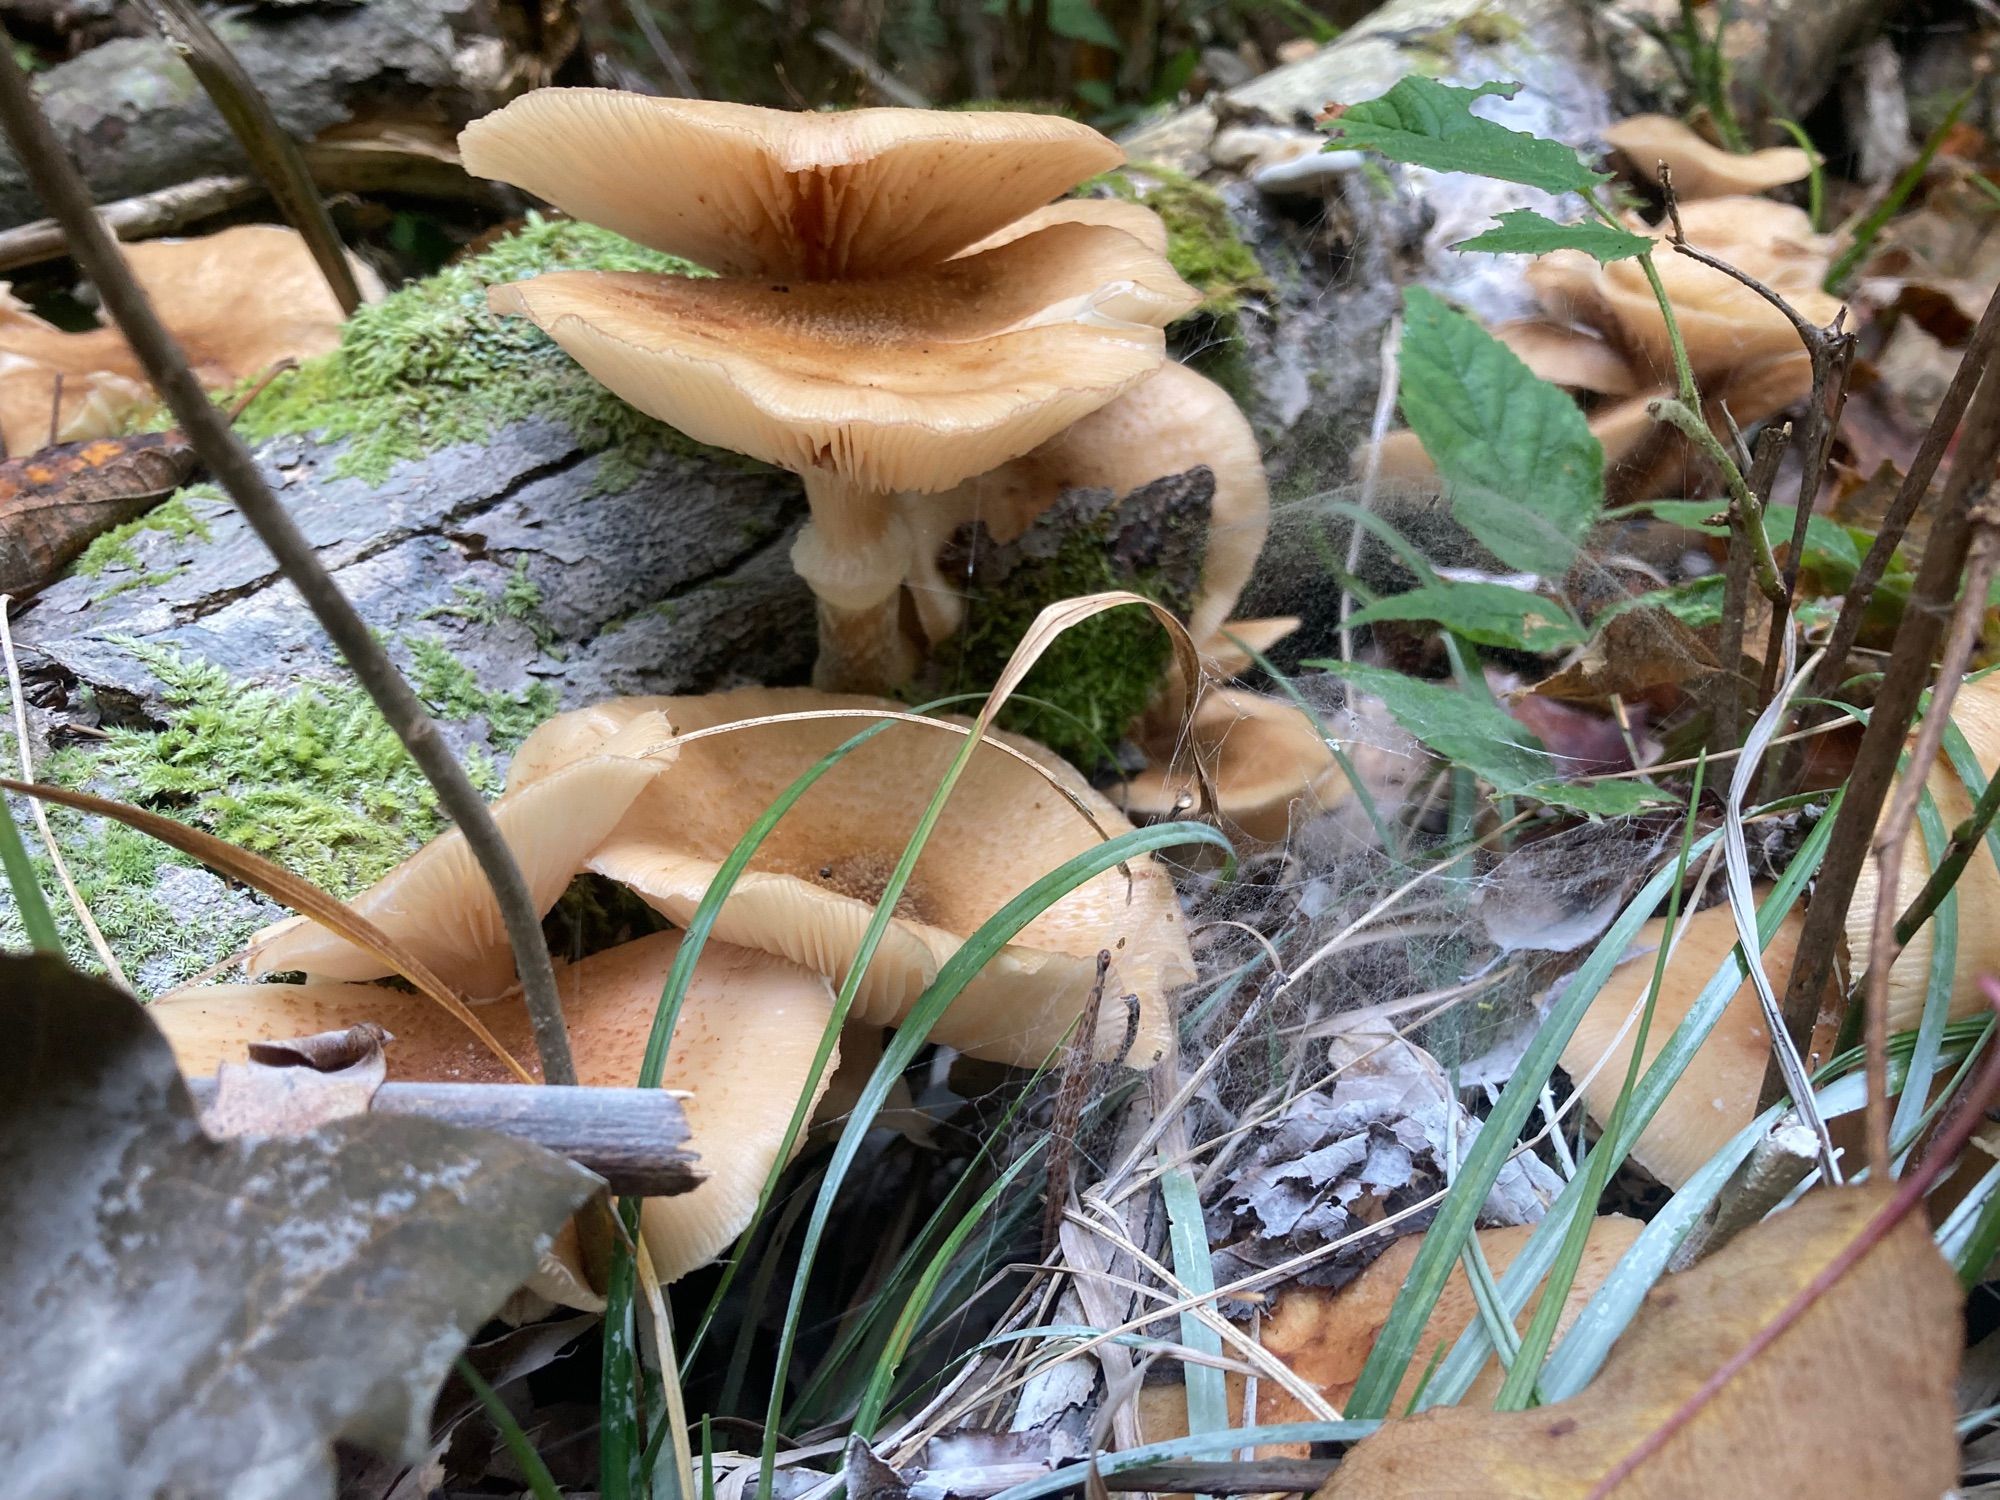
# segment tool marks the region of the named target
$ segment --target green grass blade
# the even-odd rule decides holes
[[[1934,158],[1976,90],[1976,86],[1966,88],[1952,103],[1944,116],[1926,139],[1918,154],[1898,177],[1884,196],[1856,227],[1850,242],[1828,270],[1822,286],[1827,295],[1840,296],[1847,283],[1873,247],[1881,232],[1923,180]]]
[[[1381,1425],[1377,1420],[1347,1420],[1331,1422],[1304,1422],[1263,1425],[1194,1435],[1139,1446],[1120,1452],[1094,1455],[1099,1473],[1109,1476],[1152,1465],[1191,1459],[1231,1455],[1241,1448],[1283,1444],[1354,1443],[1372,1435]],[[1041,1500],[1079,1488],[1081,1465],[1069,1465],[1001,1492],[993,1500]]]
[[[1215,1289],[1213,1267],[1199,1195],[1192,1174],[1183,1166],[1162,1173],[1161,1186],[1168,1214],[1173,1274],[1191,1296],[1212,1295]],[[1190,1362],[1184,1364],[1184,1385],[1190,1434],[1217,1431],[1229,1427],[1227,1392],[1221,1367]],[[1189,1309],[1180,1315],[1182,1341],[1188,1348],[1221,1357],[1221,1335]]]
[[[11,808],[0,798],[0,865],[15,896],[25,934],[35,950],[61,954],[62,946],[54,920],[36,876]]]
[[[837,1141],[801,1244],[800,1261],[779,1339],[760,1467],[759,1500],[768,1500],[773,1476],[778,1435],[782,1428],[790,1362],[804,1314],[810,1272],[836,1196],[858,1153],[870,1122],[882,1108],[894,1079],[907,1067],[937,1021],[967,983],[1042,911],[1084,882],[1131,858],[1174,845],[1204,842],[1234,855],[1227,838],[1208,825],[1175,822],[1133,830],[1078,854],[1016,896],[984,924],[942,965],[934,982],[893,1035]],[[882,912],[891,909],[897,888],[893,877],[882,899]],[[933,811],[950,788],[949,773]]]
[[[1919,1019],[1911,1068],[1913,1075],[1927,1080],[1932,1074],[1949,1016],[1958,951],[1958,899],[1955,887],[1944,895],[1928,923],[1932,944],[1925,1000]],[[1929,870],[1942,860],[1950,836],[1932,794],[1927,789],[1920,795],[1918,823]],[[1908,1087],[1897,1097],[1891,1125],[1892,1139],[1910,1135],[1926,1107],[1926,1090]],[[1905,860],[1916,851],[1905,850]]]
[[[461,1355],[456,1362],[457,1373],[481,1403],[537,1500],[562,1500],[560,1492],[549,1470],[497,1392],[481,1377],[468,1359]]]

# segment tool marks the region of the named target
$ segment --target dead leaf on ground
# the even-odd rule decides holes
[[[10,1004],[11,1042],[0,1065],[0,1152],[10,1164],[11,1198],[0,1236],[1,1334],[9,1355],[0,1372],[0,1451],[11,1494],[189,1494],[256,1500],[332,1494],[335,1438],[416,1460],[425,1452],[432,1401],[463,1342],[535,1266],[540,1250],[599,1180],[549,1153],[506,1138],[413,1119],[361,1114],[296,1138],[213,1141],[201,1131],[169,1046],[136,1001],[47,957],[0,957],[0,992]]]
[[[147,241],[120,248],[162,321],[181,343],[198,378],[210,391],[232,387],[287,358],[302,359],[333,349],[343,321],[338,304],[297,232],[275,225],[242,225],[197,238]],[[50,443],[50,417],[58,373],[63,377],[63,411],[54,440],[70,442],[111,435],[132,407],[146,399],[147,381],[135,355],[114,327],[68,332],[38,317],[0,285],[0,360],[7,360],[6,399],[0,405],[0,434],[8,454],[28,455]],[[354,270],[367,300],[381,296],[380,281],[357,261]]]
[[[56,578],[99,534],[140,515],[188,483],[199,469],[199,459],[178,429],[117,438],[105,437],[43,448],[27,457],[0,461],[0,591],[24,600]]]
[[[1614,1491],[1617,1500],[1723,1495],[1806,1500],[1837,1494],[1881,1500],[1933,1500],[1954,1485],[1958,1469],[1954,1384],[1962,1336],[1959,1286],[1918,1216],[1912,1214]],[[1594,1381],[1575,1398],[1525,1411],[1497,1412],[1468,1404],[1396,1418],[1354,1448],[1315,1500],[1447,1500],[1452,1497],[1582,1500],[1613,1467],[1679,1410],[1712,1373],[1743,1348],[1847,1245],[1888,1198],[1885,1188],[1822,1190],[1744,1234],[1710,1259],[1657,1285]]]

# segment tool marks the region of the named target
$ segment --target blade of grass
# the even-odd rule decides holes
[[[1915,1077],[1930,1077],[1949,1015],[1958,950],[1958,903],[1956,891],[1949,888],[1938,904],[1931,920],[1932,949],[1927,974],[1927,990],[1919,1021],[1911,1068]],[[1949,838],[1933,795],[1926,789],[1920,796],[1917,814],[1920,836],[1934,869]],[[1890,1128],[1894,1137],[1907,1137],[1926,1108],[1925,1090],[1906,1088],[1897,1098]],[[1884,892],[1879,899],[1897,900],[1894,892]],[[1905,1163],[1899,1160],[1896,1169],[1899,1174]]]
[[[62,947],[57,927],[36,876],[11,808],[0,801],[0,864],[13,891],[25,934],[35,950],[61,954]]]
[[[1882,198],[1857,225],[1846,249],[1834,261],[1821,284],[1825,293],[1839,297],[1857,268],[1872,248],[1875,240],[1920,184],[1949,133],[1976,92],[1975,84],[1957,96],[1925,141],[1916,158],[1902,171]]]
[[[1578,1206],[1570,1216],[1556,1259],[1544,1285],[1536,1309],[1495,1402],[1495,1410],[1524,1410],[1535,1401],[1538,1381],[1588,1240],[1617,1153],[1600,1145],[1587,1157]],[[1621,1133],[1640,1075],[1650,1030],[1679,923],[1682,896],[1706,768],[1706,756],[1697,763],[1669,896],[1666,921],[1620,1091],[1605,1127],[1604,1138],[1614,1143]]]
[[[789,1364],[804,1313],[811,1267],[837,1194],[858,1153],[870,1123],[883,1106],[891,1086],[928,1037],[929,1031],[970,979],[1039,914],[1081,884],[1129,859],[1156,849],[1187,843],[1209,844],[1234,858],[1228,839],[1209,825],[1175,822],[1134,830],[1075,856],[1012,899],[984,924],[941,966],[937,978],[895,1032],[838,1139],[802,1242],[799,1266],[779,1338],[760,1465],[759,1500],[768,1500],[785,1400]],[[885,906],[893,897],[885,891]]]
[[[1183,1166],[1162,1172],[1160,1182],[1168,1217],[1173,1273],[1187,1292],[1195,1296],[1212,1295],[1215,1288],[1213,1267],[1199,1195],[1192,1174]],[[1217,1431],[1229,1427],[1227,1394],[1221,1369],[1213,1365],[1184,1364],[1184,1385],[1190,1434]],[[1190,1311],[1181,1314],[1181,1339],[1187,1347],[1220,1357],[1223,1346],[1219,1335]]]
[[[456,1362],[456,1372],[481,1403],[536,1500],[562,1500],[561,1493],[546,1465],[498,1394],[480,1375],[468,1359],[461,1355]]]
[[[1139,1446],[1116,1453],[1098,1453],[1094,1459],[1100,1471],[1107,1476],[1156,1465],[1209,1456],[1227,1456],[1242,1447],[1286,1444],[1353,1443],[1372,1435],[1381,1425],[1377,1420],[1348,1420],[1333,1422],[1301,1422],[1260,1425],[1193,1435]],[[1042,1500],[1081,1486],[1085,1465],[1075,1462],[1001,1492],[992,1500]]]
[[[1631,1112],[1617,1138],[1600,1137],[1598,1151],[1611,1150],[1613,1167],[1627,1155],[1718,1020],[1745,976],[1740,956],[1732,950],[1648,1068],[1633,1093]],[[1564,1043],[1582,1012],[1599,991],[1641,923],[1664,895],[1674,867],[1666,866],[1642,889],[1576,974],[1543,1025],[1544,1032],[1559,1023]],[[1583,1210],[1583,1179],[1577,1178],[1568,1185],[1499,1280],[1509,1310],[1516,1315],[1553,1263],[1571,1215]],[[1820,819],[1758,913],[1760,938],[1767,944],[1823,856],[1831,830],[1831,818]],[[1452,1404],[1463,1397],[1491,1351],[1478,1324],[1466,1329],[1432,1383],[1424,1405]],[[1689,850],[1690,860],[1705,853],[1720,836],[1718,831],[1703,835]],[[1490,1123],[1479,1137],[1484,1147]]]

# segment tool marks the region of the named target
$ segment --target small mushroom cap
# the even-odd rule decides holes
[[[1957,895],[1956,944],[1948,1016],[1954,1019],[1981,1013],[1987,1008],[1977,982],[1981,975],[2000,972],[2000,869],[1983,844],[1967,862],[1954,889]],[[1952,722],[1962,731],[1982,771],[1989,777],[2000,774],[2000,678],[1990,677],[1964,681],[1951,707]],[[1889,1030],[1913,1030],[1919,1024],[1928,989],[1936,926],[1935,917],[1920,927],[1889,970]],[[1871,853],[1858,876],[1845,923],[1854,976],[1865,974],[1872,950],[1874,917],[1880,893],[1879,868]],[[1971,816],[1974,800],[1942,754],[1925,782],[1948,832]],[[1935,852],[1928,849],[1920,827],[1914,827],[1903,852],[1896,904],[1898,915],[1914,900],[1928,878]]]
[[[492,999],[511,990],[518,981],[498,902],[459,830],[454,828],[434,839],[349,904],[472,1000]],[[655,717],[629,720],[615,737],[598,742],[596,753],[500,799],[492,808],[494,819],[523,873],[538,911],[545,914],[666,761],[645,752],[672,739],[666,722]],[[389,971],[378,957],[307,918],[293,918],[260,932],[247,962],[252,975],[299,971],[320,979],[363,980],[384,977]]]
[[[1118,146],[1085,125],[1044,114],[881,109],[814,114],[585,88],[543,88],[531,92],[467,126],[458,140],[467,172],[521,186],[573,215],[724,274],[818,280],[880,276],[935,264],[1125,158]]]
[[[1178,902],[1166,872],[1148,858],[1130,860],[1131,882],[1116,868],[1090,880],[1038,916],[966,987],[931,1035],[975,1056],[1022,1065],[1037,1065],[1068,1036],[1089,993],[1099,949],[1111,950],[1114,962],[1095,1042],[1097,1054],[1143,1066],[1162,1055],[1171,1025],[1169,994],[1193,974]],[[828,771],[775,826],[718,914],[717,937],[782,955],[839,981],[846,974],[884,885],[962,739],[947,731],[895,722]],[[909,1013],[946,959],[989,917],[1036,880],[1101,840],[1081,812],[1041,774],[997,747],[976,750],[937,824],[861,985],[852,1020],[893,1026]],[[655,782],[589,861],[590,869],[628,885],[675,923],[688,923],[721,863],[748,828],[803,773],[869,724],[857,718],[792,719],[683,743],[672,773]],[[792,689],[747,689],[701,697],[621,700],[588,711],[604,716],[664,713],[685,733],[761,716],[835,709],[900,710],[887,700]],[[1131,825],[1064,762],[1026,740],[997,734],[1043,767],[1113,836]],[[538,731],[523,750],[531,764],[549,764],[536,740],[573,736],[565,715]],[[1138,996],[1139,1019],[1128,1051],[1126,993]]]
[[[1771,1037],[1753,983],[1745,977],[1717,1023],[1638,1140],[1631,1157],[1666,1186],[1678,1188],[1755,1117],[1757,1099],[1771,1051]],[[1645,925],[1635,943],[1636,953],[1616,969],[1586,1011],[1562,1053],[1561,1064],[1583,1091],[1586,1110],[1601,1125],[1608,1119],[1622,1089],[1637,1030],[1637,1016],[1649,989],[1666,921],[1657,918]],[[1736,927],[1727,904],[1683,916],[1681,937],[1665,972],[1648,1035],[1643,1067],[1651,1064],[1736,944]],[[1763,952],[1764,968],[1781,994],[1791,970],[1804,918],[1796,908],[1786,917]]]
[[[1640,386],[1624,354],[1596,334],[1568,325],[1541,319],[1529,319],[1505,324],[1493,330],[1495,335],[1515,353],[1537,377],[1558,385],[1605,395],[1624,396],[1633,394]]]
[[[1350,789],[1334,755],[1306,715],[1294,703],[1247,690],[1217,687],[1204,694],[1189,726],[1195,749],[1211,766],[1220,816],[1230,833],[1267,845],[1284,842],[1296,817],[1308,817],[1344,799]],[[1126,811],[1151,819],[1168,818],[1196,804],[1198,792],[1188,755],[1182,754],[1133,776],[1123,790]]]
[[[1161,256],[1121,230],[1061,223],[983,253],[886,279],[852,282],[773,282],[593,272],[558,272],[490,290],[495,310],[529,317],[621,399],[696,439],[804,474],[823,470],[870,491],[942,489],[1026,451],[1146,377],[1164,359],[1163,327],[1199,301]]]
[[[1132,235],[1157,254],[1166,256],[1170,239],[1166,225],[1155,211],[1131,200],[1112,198],[1069,198],[1032,210],[958,253],[961,257],[978,254],[1054,225],[1063,224],[1097,225],[1117,229]]]
[[[672,1280],[718,1256],[748,1224],[832,1010],[832,994],[824,978],[766,954],[713,941],[705,945],[678,1017],[661,1085],[692,1091],[683,1108],[706,1181],[689,1193],[644,1203],[642,1226],[660,1278]],[[209,1075],[223,1061],[241,1061],[246,1044],[377,1021],[395,1037],[386,1054],[391,1080],[506,1083],[514,1080],[450,1015],[421,996],[374,986],[312,981],[305,984],[224,985],[170,996],[149,1007],[187,1076]],[[665,980],[682,939],[663,931],[557,970],[579,1081],[589,1087],[634,1087]],[[481,1018],[517,1058],[534,1058],[526,1006],[512,998],[481,1009]],[[832,1062],[814,1092],[815,1104],[832,1074]]]
[[[998,543],[1015,540],[1069,488],[1105,488],[1122,495],[1160,478],[1205,465],[1216,478],[1201,578],[1189,621],[1190,632],[1205,651],[1240,596],[1269,535],[1269,488],[1259,446],[1247,419],[1222,387],[1176,362],[1168,361],[1130,389],[1022,455],[967,479],[946,494],[901,497],[898,508],[916,539],[910,585],[920,618],[933,641],[951,635],[962,623],[963,601],[937,568],[936,555],[959,525],[980,519]]]
[[[1778,147],[1740,154],[1726,151],[1706,141],[1682,121],[1662,114],[1641,114],[1616,123],[1604,131],[1604,139],[1626,157],[1637,176],[1647,183],[1657,183],[1662,160],[1669,167],[1676,196],[1683,203],[1732,195],[1752,195],[1805,179],[1812,172],[1813,156],[1799,147]]]

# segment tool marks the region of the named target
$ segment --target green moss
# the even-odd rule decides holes
[[[413,688],[434,712],[447,719],[462,721],[484,718],[490,741],[498,748],[511,750],[558,710],[561,702],[555,688],[538,680],[519,692],[496,692],[485,689],[470,667],[453,655],[447,646],[435,636],[421,635],[410,638]]]
[[[483,442],[506,425],[537,416],[563,422],[582,440],[604,448],[597,481],[607,491],[629,485],[647,459],[662,449],[694,451],[699,446],[614,397],[526,319],[496,315],[487,308],[487,288],[560,268],[700,274],[684,261],[641,247],[596,226],[530,216],[525,228],[474,256],[358,312],[345,326],[339,348],[278,379],[239,419],[239,427],[251,440],[308,432],[348,442],[334,472],[379,483],[394,465],[454,444]]]
[[[1169,637],[1150,611],[1120,606],[1064,632],[1047,650],[1001,715],[1002,726],[1035,738],[1082,768],[1103,764],[1156,690],[1173,655]],[[1047,559],[1028,559],[1015,566],[996,595],[973,605],[963,633],[944,648],[963,690],[990,687],[1042,608],[1058,600],[1115,589],[1136,591],[1184,615],[1190,601],[1150,572],[1134,577],[1120,570],[1112,560],[1111,512],[1106,512],[1099,526],[1079,528]]]
[[[521,559],[496,593],[464,579],[455,584],[451,601],[424,610],[417,618],[421,620],[443,617],[459,618],[478,625],[494,625],[504,618],[526,625],[532,633],[538,649],[546,653],[553,651],[555,636],[554,627],[542,613],[543,597],[540,588],[528,574],[526,559]]]
[[[212,484],[200,484],[180,491],[146,513],[95,538],[71,567],[73,575],[95,578],[114,568],[137,569],[141,563],[135,540],[146,533],[160,534],[176,540],[194,539],[206,541],[212,536],[208,522],[190,503],[198,501],[227,503],[220,490]]]

